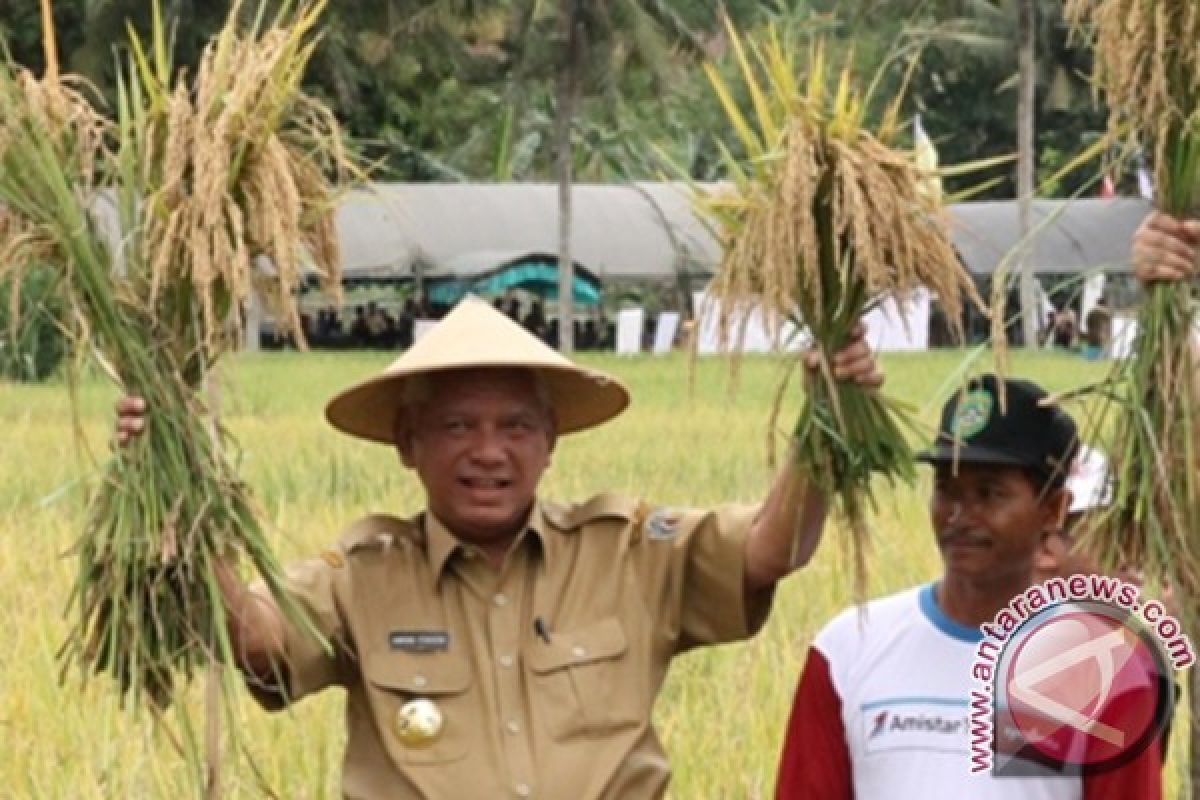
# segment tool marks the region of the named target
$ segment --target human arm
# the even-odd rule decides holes
[[[745,542],[745,585],[748,595],[771,589],[781,578],[808,564],[818,546],[827,514],[828,502],[824,494],[813,485],[806,474],[797,467],[794,453],[790,451],[786,462],[779,471]],[[856,383],[872,391],[883,385],[884,377],[866,340],[866,329],[860,323],[846,347],[836,354],[832,366],[836,380]],[[811,353],[806,356],[806,368],[811,371],[819,366],[817,354]]]
[[[249,677],[266,686],[278,686],[283,676],[280,671],[284,662],[286,637],[283,615],[273,599],[267,594],[252,591],[239,577],[231,561],[223,559],[215,563],[215,571],[226,613],[226,624],[232,653],[240,670]]]
[[[1143,221],[1134,237],[1132,251],[1135,275],[1144,286],[1189,280],[1195,276],[1200,265],[1200,220],[1176,218],[1161,212],[1153,212]],[[1193,359],[1192,386],[1193,398],[1200,398],[1200,361],[1200,351],[1194,341],[1192,348]],[[1197,444],[1200,444],[1200,429],[1196,433]]]

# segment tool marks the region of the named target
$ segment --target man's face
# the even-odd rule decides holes
[[[461,539],[482,544],[515,534],[525,522],[554,447],[555,435],[552,414],[538,398],[532,374],[519,370],[478,369],[433,374],[429,396],[397,428],[397,442],[404,464],[416,471],[425,489],[428,509]]]
[[[1050,492],[1043,498],[1024,472],[1016,467],[960,463],[956,474],[949,465],[937,465],[931,507],[931,518],[947,576],[965,579],[977,586],[996,585],[1006,587],[1016,583],[1028,583],[1032,577],[1035,558],[1046,534],[1060,527],[1066,496],[1064,492]]]

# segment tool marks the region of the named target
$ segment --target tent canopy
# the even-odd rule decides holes
[[[1152,209],[1150,202],[1140,199],[1105,199],[1087,198],[1071,200],[1040,200],[1033,203],[1031,218],[1032,227],[1030,260],[1035,272],[1045,274],[1078,273],[1098,269],[1131,273],[1130,251],[1133,235],[1142,221]],[[956,204],[950,208],[953,241],[969,271],[980,275],[994,272],[1020,242],[1018,206],[1013,200]]]
[[[453,275],[483,254],[558,253],[558,194],[554,184],[427,184],[381,184],[347,194],[338,210],[337,221],[346,281],[409,279],[419,268],[428,279]],[[578,185],[573,188],[572,258],[600,281],[670,279],[683,272],[707,278],[717,271],[721,257],[721,244],[695,212],[691,187],[675,183],[639,183],[616,185]],[[1033,205],[1032,265],[1038,273],[1073,273],[1101,268],[1128,272],[1131,235],[1152,207],[1145,199],[1038,200]],[[950,206],[952,238],[968,270],[978,275],[992,274],[1020,242],[1016,201],[988,201]]]
[[[448,276],[434,278],[426,285],[430,300],[438,304],[453,305],[469,293],[487,297],[500,296],[510,289],[524,289],[546,300],[557,300],[559,293],[558,256],[540,252],[512,253],[486,251],[464,254],[447,264]],[[576,262],[573,285],[573,298],[576,305],[593,306],[600,304],[602,283],[587,269]]]
[[[554,184],[374,184],[371,189],[349,192],[338,209],[337,224],[342,248],[344,273],[348,281],[411,277],[418,267],[430,278],[453,273],[452,265],[475,252],[554,253],[558,251],[558,195]],[[692,210],[691,191],[683,184],[640,183],[616,185],[576,185],[572,191],[572,258],[601,280],[663,278],[683,270],[710,275],[720,257],[720,245]]]

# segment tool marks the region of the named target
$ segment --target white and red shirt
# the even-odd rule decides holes
[[[1157,800],[1161,797],[1161,762],[1157,745],[1119,769],[1088,776],[995,777],[989,773],[971,774],[969,696],[973,687],[972,667],[981,630],[956,623],[941,612],[932,583],[844,611],[820,632],[811,647],[795,698],[780,764],[777,788],[777,800],[904,800],[908,798],[971,798],[977,800]]]

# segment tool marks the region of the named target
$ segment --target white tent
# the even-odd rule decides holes
[[[408,277],[421,267],[430,275],[447,274],[456,270],[489,268],[480,253],[526,252],[558,253],[558,188],[551,184],[429,184],[377,184],[367,190],[351,192],[338,209],[337,225],[343,252],[343,268],[347,280]],[[612,278],[641,279],[672,276],[681,270],[710,275],[721,255],[718,243],[692,210],[690,190],[678,184],[584,185],[573,187],[572,258],[604,281]]]
[[[409,278],[418,267],[433,275],[486,267],[480,253],[558,251],[558,195],[554,184],[380,184],[348,194],[339,209],[337,222],[347,280]],[[721,244],[694,210],[692,191],[685,183],[634,183],[607,185],[581,184],[573,188],[572,252],[574,260],[605,281],[612,279],[670,279],[682,271],[702,277],[712,276],[720,264]],[[1036,273],[1072,273],[1100,269],[1129,272],[1129,246],[1134,231],[1152,207],[1142,199],[1090,199],[1035,201],[1031,256]],[[969,271],[979,275],[991,274],[1019,242],[1016,202],[1010,200],[955,204],[948,209],[953,241]]]
[[[1130,250],[1133,233],[1153,208],[1147,200],[1126,198],[1116,199],[1084,198],[1072,200],[1038,200],[1033,203],[1030,259],[1035,272],[1045,274],[1077,273],[1098,270],[1131,272]],[[964,263],[973,274],[990,274],[1011,254],[1020,241],[1017,205],[1013,200],[956,204],[950,207],[952,238]]]

